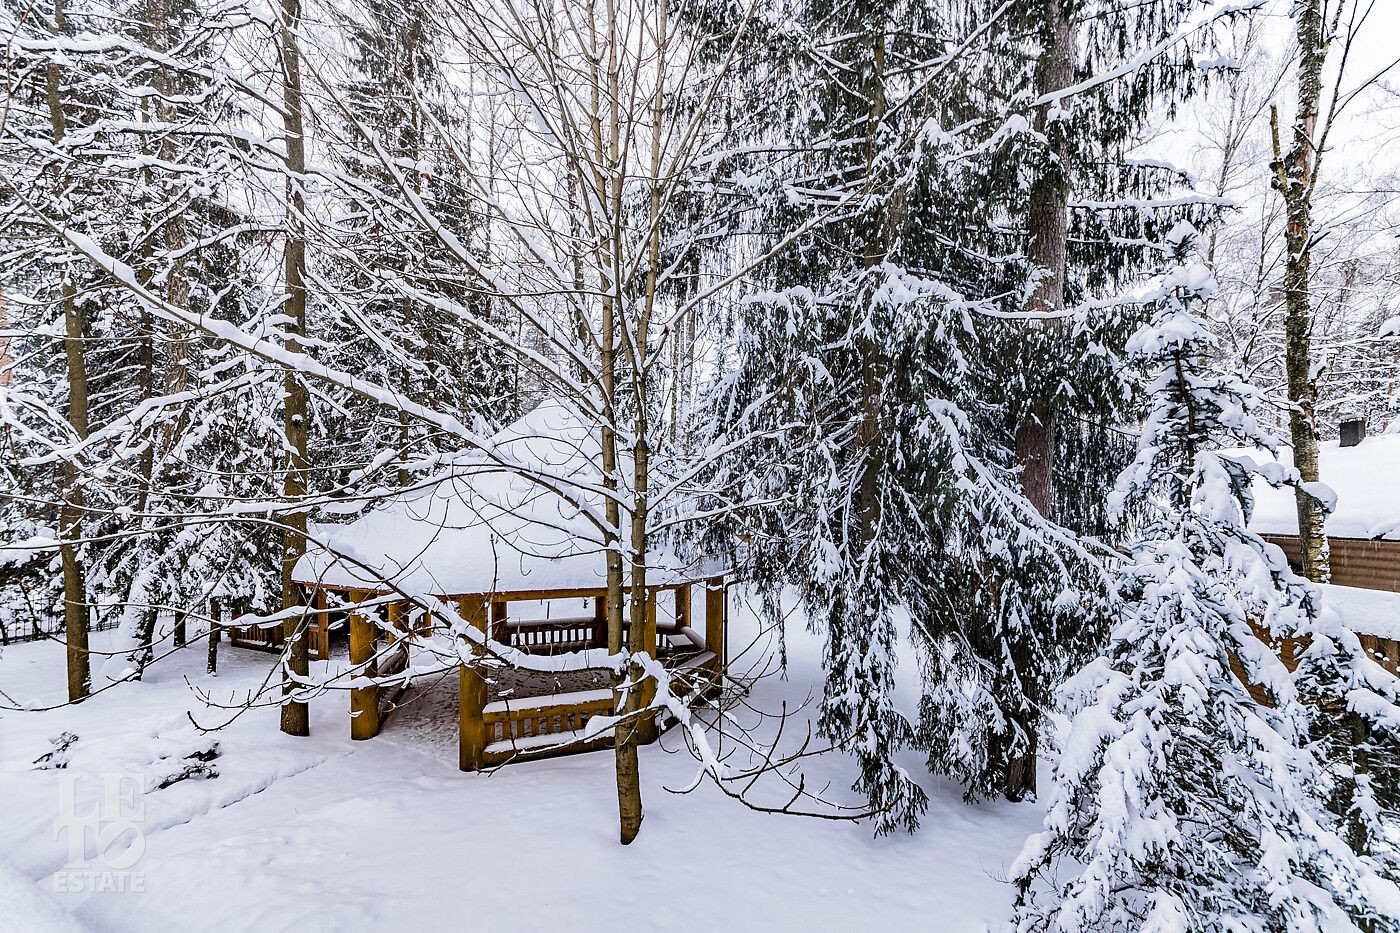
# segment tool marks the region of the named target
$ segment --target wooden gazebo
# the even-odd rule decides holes
[[[385,609],[390,637],[412,644],[406,595],[445,601],[496,644],[537,656],[607,648],[605,554],[593,515],[602,508],[597,432],[557,401],[544,404],[492,438],[491,455],[463,455],[424,487],[375,504],[352,522],[314,527],[311,537],[318,542],[297,565],[294,578],[314,595],[317,612],[310,636],[312,654],[328,655],[332,602],[346,607],[351,669],[355,676],[374,676],[381,632],[368,613]],[[613,693],[607,686],[525,695],[494,695],[487,668],[476,663],[460,667],[460,763],[463,770],[477,770],[510,761],[610,746],[610,731],[594,737],[585,729],[592,716],[613,715]],[[718,689],[726,663],[727,586],[722,564],[710,559],[684,559],[669,549],[649,549],[643,641],[649,654],[662,660],[693,701]],[[387,698],[378,686],[351,688],[351,738],[367,739],[379,734]],[[642,740],[654,738],[662,724],[650,717],[641,724]],[[583,678],[588,669],[570,671]]]

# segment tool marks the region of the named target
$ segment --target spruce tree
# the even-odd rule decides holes
[[[1056,775],[1043,831],[1029,840],[1013,871],[1019,889],[1014,926],[1020,933],[1093,929],[1306,931],[1392,928],[1400,919],[1400,889],[1377,873],[1377,863],[1352,851],[1338,833],[1339,820],[1327,810],[1328,781],[1308,742],[1307,720],[1294,681],[1250,625],[1293,634],[1316,630],[1318,592],[1291,576],[1279,553],[1247,530],[1253,460],[1220,452],[1227,446],[1268,444],[1252,414],[1257,398],[1251,387],[1208,370],[1211,341],[1200,310],[1215,288],[1209,271],[1193,257],[1195,231],[1183,223],[1169,237],[1178,264],[1164,276],[1154,317],[1128,343],[1133,357],[1151,370],[1150,403],[1137,455],[1114,489],[1115,508],[1136,504],[1147,518],[1118,577],[1122,614],[1104,654],[1076,674],[1063,689],[1075,708]],[[1232,671],[1232,661],[1273,696],[1273,706],[1257,703]],[[1282,471],[1269,470],[1266,477],[1282,483]]]
[[[1192,59],[1212,42],[1211,25],[1224,12],[1204,0],[1127,4],[1089,0],[1021,0],[1008,4],[958,0],[947,5],[966,31],[980,27],[986,37],[953,63],[948,125],[968,126],[957,185],[934,167],[919,186],[911,215],[943,219],[964,202],[956,237],[934,227],[916,240],[915,267],[940,270],[966,296],[989,302],[991,312],[973,316],[978,339],[968,346],[982,404],[973,413],[989,461],[1015,471],[1020,488],[1041,516],[1087,540],[1112,541],[1116,532],[1103,507],[1107,484],[1131,456],[1120,430],[1139,402],[1121,367],[1122,344],[1142,320],[1143,308],[1131,293],[1158,261],[1152,245],[1180,219],[1206,225],[1218,210],[1218,200],[1195,193],[1186,172],[1133,155],[1160,117],[1191,95],[1205,78]],[[963,635],[964,623],[950,613],[930,621],[932,656],[945,652],[941,639],[971,643],[978,667],[1005,668],[1009,677],[993,688],[1007,721],[988,716],[983,736],[963,731],[976,722],[945,713],[947,686],[942,667],[930,667],[920,735],[932,769],[961,777],[969,771],[960,748],[986,750],[987,770],[973,774],[980,793],[998,789],[1014,800],[1035,792],[1037,736],[1053,684],[1103,632],[1073,624],[1074,602],[1094,604],[1102,593],[1092,585],[1075,599],[1056,599],[1058,586],[1013,565],[1001,568],[1004,593],[1042,586],[1046,592],[1013,601],[991,630],[1027,633],[993,641]],[[994,613],[1001,599],[981,600]],[[1083,637],[1065,638],[1065,625]]]
[[[966,125],[965,112],[929,94],[974,36],[929,39],[957,25],[941,4],[799,4],[773,41],[777,61],[755,69],[761,81],[784,76],[795,85],[762,119],[767,147],[804,153],[748,173],[765,231],[798,231],[763,270],[764,289],[739,309],[733,366],[716,420],[736,435],[773,439],[745,445],[732,467],[737,501],[766,503],[744,515],[754,542],[745,571],[761,585],[802,584],[810,622],[827,637],[827,682],[821,724],[826,734],[854,750],[862,771],[856,785],[881,812],[878,831],[916,824],[923,793],[891,757],[917,737],[910,721],[891,701],[902,615],[910,616],[927,679],[923,718],[939,736],[939,769],[964,780],[972,797],[1001,791],[1008,762],[1031,752],[1042,701],[1069,657],[1091,645],[1101,580],[1093,553],[1042,516],[1016,489],[1010,453],[999,437],[978,429],[990,416],[975,316],[997,310],[994,300],[959,290],[978,286],[983,261],[968,244],[968,230],[991,222],[966,167],[975,164],[967,136],[940,128]],[[1034,606],[1055,607],[1048,624]]]

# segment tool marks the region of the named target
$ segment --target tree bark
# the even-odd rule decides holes
[[[1051,316],[1064,310],[1069,220],[1069,180],[1067,175],[1065,134],[1054,129],[1051,123],[1055,101],[1038,107],[1032,120],[1035,132],[1050,136],[1049,160],[1030,188],[1027,222],[1027,258],[1040,274],[1027,309]],[[1050,397],[1034,398],[1016,430],[1015,455],[1025,496],[1042,515],[1051,518],[1054,499],[1053,468],[1056,444],[1055,412]],[[1040,97],[1073,85],[1076,34],[1062,0],[1044,0],[1044,45],[1035,69],[1035,91]],[[1027,721],[1018,723],[1027,736],[1027,751],[1009,761],[1004,796],[1015,801],[1035,794],[1039,722]],[[1057,319],[1045,318],[1031,325],[1047,329],[1060,326]],[[1027,684],[1026,695],[1033,704],[1039,701]]]
[[[210,621],[209,625],[206,669],[208,674],[213,675],[217,674],[218,656],[218,649],[222,619],[222,610],[217,600],[211,599],[209,605]]]
[[[861,337],[861,402],[858,438],[861,458],[857,523],[862,553],[878,533],[881,514],[879,479],[884,467],[881,444],[884,381],[883,348],[876,345],[873,335]],[[868,97],[866,155],[866,177],[871,184],[879,145],[878,133],[886,111],[885,68],[886,48],[884,31],[873,36],[873,66],[866,91]],[[870,229],[862,265],[868,271],[880,265],[887,257],[897,223],[893,206],[888,204],[881,216],[870,218]]]
[[[305,279],[306,243],[304,228],[305,204],[302,182],[305,171],[305,152],[302,89],[297,31],[300,24],[300,0],[282,0],[282,17],[279,32],[283,73],[283,104],[287,207],[284,263],[286,348],[292,352],[302,352],[300,340],[306,333],[307,295]],[[281,730],[290,735],[309,735],[308,704],[293,699],[296,677],[305,677],[309,670],[304,593],[293,578],[294,568],[305,551],[307,516],[300,508],[288,512],[283,519],[282,548],[282,609],[302,611],[283,622],[285,663]],[[284,434],[286,465],[283,481],[283,499],[288,504],[301,504],[307,492],[308,448],[308,391],[296,372],[287,368],[284,377]]]
[[[1311,351],[1312,321],[1310,288],[1312,232],[1311,202],[1315,186],[1316,153],[1315,142],[1322,92],[1322,74],[1327,54],[1322,0],[1302,0],[1295,7],[1299,60],[1298,83],[1298,109],[1289,150],[1283,154],[1276,108],[1272,113],[1275,183],[1283,198],[1287,217],[1285,239],[1287,251],[1284,279],[1285,307],[1285,367],[1289,407],[1289,425],[1295,466],[1303,483],[1320,482],[1316,420],[1317,387]],[[1326,582],[1330,577],[1329,555],[1324,525],[1325,514],[1317,500],[1299,488],[1295,493],[1303,575],[1314,582]]]
[[[81,525],[85,507],[81,467],[70,458],[62,466],[62,497],[59,519],[60,554],[62,569],[68,695],[71,702],[81,701],[91,693],[89,645],[89,617],[85,573],[76,539],[82,536]],[[77,291],[65,266],[60,287],[65,330],[64,343],[69,394],[68,421],[75,436],[85,441],[89,433],[89,390],[83,340],[84,316],[77,302]],[[60,65],[51,61],[46,67],[46,94],[53,143],[61,143],[66,133],[66,120],[63,110],[63,72]],[[63,0],[54,0],[52,33],[64,36],[68,31]]]

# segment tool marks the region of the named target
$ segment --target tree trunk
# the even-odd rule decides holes
[[[654,623],[647,593],[647,566],[648,554],[650,426],[646,378],[637,376],[633,381],[635,395],[634,406],[633,490],[631,540],[630,619],[628,650],[633,658],[654,649],[654,640],[649,634]],[[619,760],[619,803],[623,802],[622,764],[627,764],[627,806],[621,810],[621,841],[625,846],[637,836],[644,814],[641,805],[637,744],[655,740],[655,715],[644,711],[655,691],[641,684],[645,673],[640,665],[632,664],[629,671],[632,684],[625,712],[628,719],[618,732]],[[652,105],[651,180],[647,233],[648,260],[640,314],[632,342],[638,373],[647,372],[650,326],[655,306],[660,258],[661,163],[664,102],[660,78]],[[665,4],[657,5],[657,36],[667,34]],[[664,53],[657,69],[663,71]],[[620,210],[620,198],[614,204]]]
[[[1289,406],[1289,425],[1295,465],[1304,484],[1320,482],[1316,420],[1317,385],[1312,366],[1311,339],[1310,263],[1312,242],[1311,198],[1315,189],[1315,142],[1322,90],[1322,73],[1326,57],[1322,0],[1301,0],[1295,8],[1299,54],[1298,110],[1289,151],[1282,153],[1277,111],[1272,112],[1275,185],[1283,197],[1287,215],[1286,238],[1287,253],[1284,280],[1285,304],[1285,368]],[[1299,488],[1295,494],[1303,575],[1314,582],[1326,582],[1330,577],[1329,555],[1324,526],[1325,515],[1317,500]]]
[[[614,298],[606,297],[603,301],[601,337],[601,371],[604,399],[601,453],[606,493],[605,516],[606,575],[607,579],[606,609],[609,653],[615,656],[623,651],[623,561],[619,534],[621,517],[617,494],[617,441],[614,427],[615,355]],[[615,730],[615,777],[619,809],[620,842],[625,846],[637,837],[643,816],[637,747],[630,727],[620,726]],[[613,676],[614,710],[624,714],[631,701],[623,695],[623,687],[631,671],[626,670]]]
[[[208,635],[207,666],[207,673],[214,676],[217,672],[218,656],[218,649],[222,618],[220,604],[215,600],[211,599],[209,603],[210,624]]]
[[[184,211],[171,211],[161,193],[165,185],[153,164],[175,165],[181,160],[171,133],[149,128],[174,124],[179,119],[172,102],[180,90],[169,65],[161,61],[155,68],[151,82],[158,93],[142,100],[139,114],[148,128],[140,137],[141,150],[148,163],[142,170],[145,233],[140,246],[141,263],[138,273],[142,285],[151,288],[157,274],[157,230],[167,256],[178,254],[185,245]],[[187,384],[188,330],[176,331],[165,354],[158,354],[154,323],[149,312],[141,311],[138,347],[141,400],[183,391]],[[172,449],[185,420],[183,415],[166,420],[145,445],[138,460],[137,535],[151,535],[153,522],[147,515],[153,492],[162,485],[159,475],[167,452]],[[170,0],[147,0],[141,25],[143,41],[152,49],[168,53],[174,46]],[[136,631],[136,643],[128,659],[135,667],[134,679],[140,680],[154,656],[158,616],[156,609],[142,609]],[[159,289],[170,304],[183,308],[187,307],[189,290],[180,258],[161,270]],[[134,602],[149,604],[161,593],[144,582],[146,575],[138,570],[129,597]],[[156,141],[153,149],[149,146],[152,136]]]
[[[884,467],[880,442],[882,432],[883,388],[886,375],[883,365],[883,349],[875,344],[875,337],[868,335],[861,338],[861,402],[858,440],[861,451],[857,524],[862,554],[878,533],[881,511],[879,479]],[[873,37],[873,64],[868,85],[866,176],[871,182],[879,146],[878,133],[886,111],[885,70],[885,35],[882,31]],[[879,266],[887,257],[897,223],[891,205],[879,216],[868,219],[871,228],[862,262],[867,271]]]
[[[1052,128],[1051,117],[1058,104],[1051,102],[1037,108],[1033,121],[1035,132],[1051,136],[1050,162],[1031,186],[1027,222],[1027,258],[1041,274],[1029,302],[1028,310],[1050,315],[1063,311],[1069,223],[1069,180],[1067,176],[1065,134]],[[1051,398],[1034,398],[1016,431],[1015,450],[1024,495],[1043,516],[1051,517],[1053,508],[1053,467],[1056,443],[1055,416]],[[1035,91],[1040,97],[1073,85],[1076,34],[1062,0],[1045,0],[1044,46],[1035,70]],[[1027,736],[1027,750],[1008,763],[1005,792],[1007,799],[1020,800],[1035,794],[1039,723],[1033,720],[1017,723]],[[1046,328],[1059,327],[1059,321],[1051,317],[1031,325]],[[1027,684],[1026,697],[1034,704],[1039,700]]]
[[[283,106],[286,158],[287,231],[284,246],[284,262],[286,349],[300,353],[306,330],[307,295],[305,280],[306,246],[304,227],[305,204],[302,183],[305,171],[305,147],[299,49],[296,31],[300,26],[300,0],[282,0],[282,20],[279,32],[283,72]],[[301,504],[307,492],[308,446],[308,395],[304,383],[290,368],[284,375],[284,433],[287,462],[283,482],[283,499],[290,504]],[[309,670],[306,630],[308,617],[305,610],[283,621],[285,663],[281,728],[287,735],[309,735],[307,703],[290,698],[296,689],[294,677],[305,677]],[[284,515],[282,541],[282,605],[284,610],[305,609],[305,599],[300,586],[293,579],[294,568],[305,551],[307,520],[305,511],[297,509]]]
[[[68,695],[71,702],[80,701],[90,695],[89,618],[85,574],[76,540],[82,536],[81,526],[85,505],[81,468],[70,459],[63,464],[59,530],[63,588]],[[89,433],[89,405],[87,371],[83,343],[84,320],[70,272],[65,266],[62,274],[61,297],[65,329],[64,344],[69,392],[68,423],[78,439],[86,439]],[[46,68],[46,93],[53,143],[62,142],[66,132],[66,120],[63,111],[62,67],[51,61]],[[68,31],[63,0],[55,0],[52,33],[64,36]]]

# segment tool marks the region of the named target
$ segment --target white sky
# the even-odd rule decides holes
[[[1336,129],[1333,158],[1349,166],[1369,164],[1373,169],[1400,167],[1400,153],[1394,149],[1400,138],[1400,66],[1396,66],[1381,81],[1396,93],[1389,93],[1385,87],[1375,88],[1349,105],[1343,114]],[[1370,10],[1355,40],[1343,87],[1353,89],[1400,57],[1400,0],[1345,0],[1348,5]],[[1287,14],[1292,0],[1275,0],[1267,15],[1269,23],[1266,35],[1279,53],[1286,49],[1294,28]],[[1296,72],[1290,71],[1281,95],[1281,112],[1292,108],[1285,105],[1296,96]],[[1340,53],[1339,48],[1332,53],[1333,62]],[[1329,6],[1343,0],[1329,0]]]

